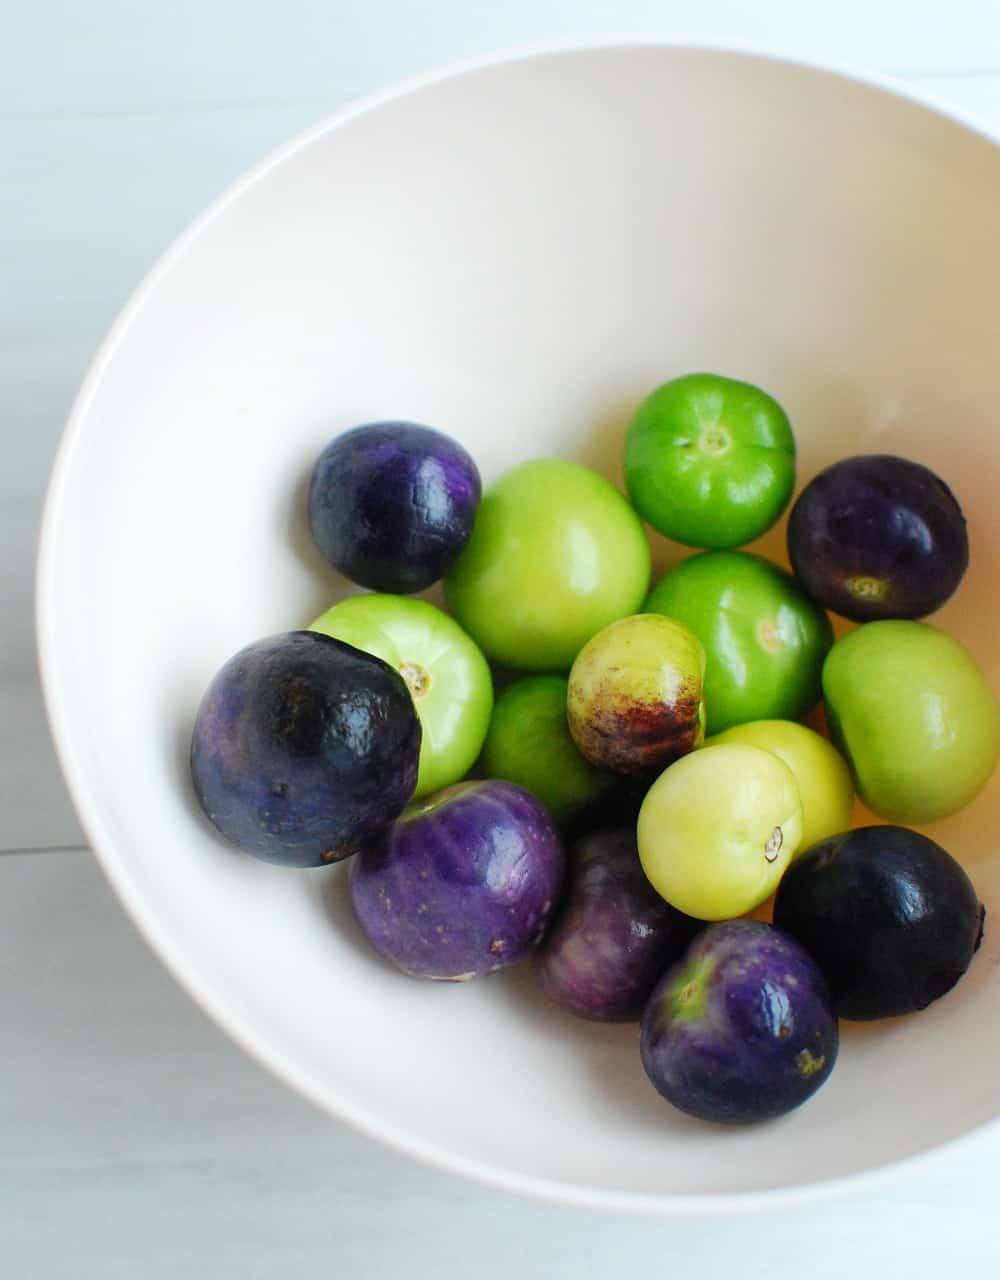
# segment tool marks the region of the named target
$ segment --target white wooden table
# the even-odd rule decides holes
[[[34,542],[47,470],[75,388],[101,335],[149,262],[215,193],[265,150],[350,98],[394,79],[490,48],[593,32],[666,32],[759,40],[900,75],[1000,129],[1000,2],[990,0],[846,0],[822,6],[802,0],[509,0],[502,6],[443,0],[177,0],[155,6],[136,0],[37,0],[30,5],[0,0],[0,850],[0,1269],[5,1280],[74,1278],[285,1277],[320,1270],[346,1277],[617,1277],[642,1266],[678,1276],[768,1275],[771,1279],[900,1273],[919,1280],[976,1266],[986,1276],[1000,1264],[1000,1141],[986,1141],[905,1176],[877,1195],[852,1196],[779,1216],[690,1223],[598,1217],[510,1198],[415,1165],[316,1113],[250,1061],[201,1015],[138,939],[85,848],[49,747],[34,668],[32,606]]]

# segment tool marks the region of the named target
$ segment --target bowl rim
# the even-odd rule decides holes
[[[738,1215],[769,1213],[876,1190],[905,1173],[914,1174],[968,1155],[1000,1133],[1000,1117],[928,1149],[855,1173],[748,1192],[647,1193],[609,1190],[520,1173],[456,1154],[384,1121],[370,1111],[327,1096],[319,1084],[228,1007],[226,999],[175,942],[155,907],[143,897],[104,825],[96,797],[86,777],[64,704],[55,631],[51,624],[63,502],[91,404],[127,332],[159,284],[203,231],[259,180],[324,135],[369,112],[424,89],[501,66],[579,53],[656,49],[729,55],[817,72],[869,88],[940,116],[1000,148],[1000,130],[969,112],[893,76],[771,42],[682,35],[611,33],[535,41],[463,58],[402,79],[351,100],[268,151],[230,183],[170,242],[137,283],[92,357],[72,405],[52,465],[44,499],[35,572],[36,649],[43,699],[59,764],[86,839],[115,894],[148,946],[202,1010],[260,1065],[327,1114],[423,1164],[499,1190],[568,1207],[662,1217]]]

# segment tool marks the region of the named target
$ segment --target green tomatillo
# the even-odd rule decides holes
[[[568,821],[604,795],[614,783],[614,775],[595,767],[582,756],[571,737],[567,721],[567,678],[557,675],[524,676],[514,682],[497,698],[483,750],[483,765],[487,777],[504,779],[519,784],[534,793],[546,806],[558,822]]]
[[[1000,753],[1000,705],[989,682],[967,649],[956,639],[929,624],[905,620],[881,620],[861,625],[841,638],[832,648],[823,667],[822,680],[831,739],[842,749],[854,772],[858,792],[869,808],[887,821],[909,825],[930,822],[952,815],[971,801],[990,778]]]
[[[522,463],[505,473],[485,492],[478,509],[472,536],[446,578],[446,596],[453,613],[490,659],[521,671],[567,671],[583,645],[607,624],[637,611],[649,587],[650,553],[644,529],[623,495],[599,474],[573,462],[551,458]]]
[[[704,690],[710,735],[734,725],[761,719],[796,719],[806,714],[820,698],[822,663],[833,642],[833,628],[825,612],[802,592],[790,574],[761,557],[744,552],[712,551],[692,556],[668,572],[651,592],[645,608],[681,621],[700,639],[706,655]]]
[[[626,436],[625,479],[633,506],[656,530],[679,542],[699,548],[733,548],[759,537],[775,523],[792,495],[795,478],[795,441],[787,414],[769,394],[750,384],[706,372],[677,378],[659,387],[638,407]]]

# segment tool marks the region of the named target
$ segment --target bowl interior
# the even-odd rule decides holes
[[[368,952],[346,906],[342,868],[308,874],[273,868],[223,847],[199,816],[187,781],[186,752],[197,699],[221,661],[255,637],[303,625],[346,589],[311,548],[303,517],[304,485],[316,453],[337,431],[359,422],[397,415],[437,425],[466,443],[488,480],[516,460],[550,453],[582,459],[619,483],[622,434],[635,403],[660,380],[699,368],[747,378],[769,389],[788,408],[800,445],[800,484],[827,462],[855,451],[902,452],[942,472],[969,515],[973,562],[963,587],[936,619],[967,643],[995,681],[1000,677],[1000,606],[991,582],[1000,544],[994,487],[1000,468],[996,303],[1000,281],[1000,148],[961,124],[881,88],[787,62],[714,50],[639,45],[558,52],[491,64],[384,99],[289,148],[224,201],[171,253],[134,301],[82,394],[51,493],[41,579],[42,655],[54,728],[80,812],[106,868],[149,938],[211,1012],[267,1063],[326,1107],[415,1152],[514,1185],[617,1205],[788,1188],[862,1171],[935,1147],[996,1117],[1000,1042],[1000,931],[987,927],[984,947],[962,986],[922,1016],[845,1030],[840,1063],[825,1089],[803,1110],[753,1131],[715,1131],[672,1112],[645,1083],[634,1029],[584,1025],[543,1005],[527,968],[464,986],[422,984],[397,975]],[[931,829],[969,868],[988,910],[1000,909],[1000,785],[996,780],[968,811]],[[760,545],[782,559],[782,526]],[[660,568],[685,553],[657,542]]]

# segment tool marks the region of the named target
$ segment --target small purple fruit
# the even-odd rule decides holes
[[[760,921],[734,920],[711,925],[696,938],[681,961],[667,972],[651,997],[641,1020],[640,1048],[643,1065],[653,1085],[672,1105],[698,1118],[721,1123],[742,1124],[774,1118],[794,1109],[813,1095],[830,1074],[838,1055],[839,1033],[825,979],[811,957],[791,937]]]
[[[511,783],[493,780],[459,783],[410,808],[390,830],[365,847],[351,865],[350,891],[355,914],[364,933],[382,955],[410,976],[462,981],[512,964],[540,943],[561,890],[564,871],[563,849],[549,813],[528,791]]]
[[[669,906],[651,886],[641,867],[633,827],[594,832],[572,848],[568,862],[569,890],[566,900],[557,914],[539,956],[539,975],[544,992],[555,1002],[576,1015],[593,1021],[616,1022],[637,1021],[655,984],[668,966],[678,960],[702,925]]]
[[[470,538],[481,491],[480,475],[471,457],[456,441],[431,427],[395,421],[362,425],[342,433],[325,448],[314,467],[309,492],[309,519],[313,538],[326,559],[350,580],[376,591],[407,594],[425,589],[444,575]]]
[[[325,635],[300,631],[276,635],[245,647],[221,667],[201,701],[192,737],[190,767],[196,794],[207,816],[225,837],[264,860],[291,866],[319,866],[354,854],[359,842],[392,822],[408,802],[416,786],[421,730],[407,686],[401,676],[382,660]]]
[[[917,1012],[951,990],[968,969],[983,936],[985,910],[967,873],[953,857],[928,837],[906,828],[886,825],[854,829],[819,842],[789,869],[779,885],[774,908],[775,923],[805,946],[826,975],[839,1017],[866,1020]]]
[[[858,622],[892,618],[920,619],[940,607],[958,587],[968,565],[969,553],[965,517],[952,491],[933,471],[918,463],[888,454],[846,458],[821,471],[800,494],[790,513],[787,535],[789,556],[794,572],[809,595],[822,606]]]

